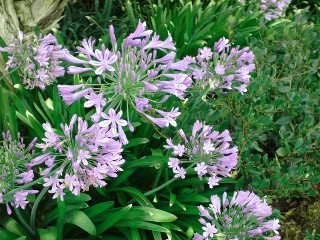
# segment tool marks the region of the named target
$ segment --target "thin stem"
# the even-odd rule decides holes
[[[32,208],[30,221],[30,225],[31,229],[35,230],[35,222],[36,212],[39,204],[42,199],[46,193],[48,191],[49,187],[45,187],[45,189],[44,187],[38,196]]]
[[[172,183],[178,179],[179,178],[172,178],[172,179],[161,185],[156,188],[153,189],[145,193],[144,192],[144,196],[148,196],[164,188]]]
[[[6,74],[1,77],[0,80],[1,82],[1,80],[6,78],[6,77],[10,75],[14,72],[20,68],[21,67],[17,67],[13,69]]]
[[[161,174],[164,168],[164,164],[162,164],[160,168],[157,172],[157,174],[154,181],[153,186],[154,189],[158,184]]]
[[[14,210],[19,220],[26,230],[33,236],[35,236],[35,232],[31,229],[21,214],[18,208],[14,207]]]
[[[56,172],[54,171],[51,172],[29,183],[14,189],[13,189],[4,195],[5,196],[12,195],[16,192],[21,190],[26,189],[34,185],[43,180],[43,179],[52,175]],[[5,198],[4,196],[3,198]]]
[[[57,200],[58,210],[57,225],[56,223],[57,231],[57,240],[63,240],[63,232],[64,222],[66,206],[65,207],[65,202],[63,201],[58,197]]]
[[[158,187],[151,190],[145,193],[144,192],[144,196],[148,196],[166,187],[178,179],[179,178],[173,178],[163,184],[159,186]],[[193,163],[193,164],[189,166],[186,169],[186,173],[187,171],[187,170],[193,167],[195,167],[193,166],[197,163]]]
[[[53,171],[52,171],[45,175],[27,184],[21,186],[17,188],[13,189],[4,195],[3,198],[4,199],[5,199],[7,195],[8,196],[12,195],[16,192],[21,190],[26,189],[33,186],[34,185],[38,183],[46,178],[51,176],[51,175],[55,174],[58,169],[60,169],[61,168],[57,168]],[[62,163],[63,167],[65,167],[66,166],[69,160],[66,160]]]

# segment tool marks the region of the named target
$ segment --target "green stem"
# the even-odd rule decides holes
[[[13,189],[4,195],[3,197],[5,200],[5,196],[9,196],[14,194],[16,192],[21,190],[26,189],[34,185],[43,180],[43,179],[52,175],[56,172],[54,171],[51,172],[27,184],[21,186],[17,188]]]
[[[166,187],[178,179],[179,178],[173,178],[163,184],[145,193],[144,192],[144,196],[148,196]],[[195,166],[194,165],[197,163],[193,163],[193,164],[189,166],[185,169],[187,173],[187,171],[191,168]]]
[[[6,197],[11,195],[11,196],[16,192],[31,187],[36,184],[48,177],[49,177],[55,174],[57,170],[61,168],[62,167],[59,167],[45,175],[27,184],[21,186],[17,188],[13,189],[4,195],[3,198],[5,201]],[[68,164],[69,160],[65,160],[62,165],[64,167]]]
[[[63,240],[63,233],[64,221],[66,208],[64,200],[63,202],[58,196],[57,200],[58,210],[57,225],[56,223],[57,231],[57,240]]]
[[[14,210],[19,220],[26,230],[34,237],[36,236],[35,233],[29,226],[21,214],[18,208],[14,207]]]
[[[210,91],[210,87],[205,88],[207,89],[203,89],[196,99],[195,102],[191,108],[192,109],[188,112],[195,112],[195,107],[199,107],[199,105],[203,97],[204,96]],[[184,116],[184,118],[180,126],[180,129],[183,129],[184,125],[189,121],[190,117],[188,117]]]
[[[158,184],[161,174],[164,168],[164,164],[163,163],[158,171],[153,184],[153,188],[155,188]]]
[[[35,230],[35,219],[38,206],[40,202],[48,190],[49,188],[50,187],[46,187],[42,189],[42,190],[38,196],[32,208],[30,221],[30,225],[31,229]]]
[[[172,178],[172,179],[161,185],[156,188],[153,189],[145,193],[144,192],[144,196],[148,196],[166,187],[178,179],[179,178]]]
[[[2,80],[13,73],[14,72],[20,68],[21,67],[17,67],[13,69],[6,74],[1,77],[0,80],[1,81]]]

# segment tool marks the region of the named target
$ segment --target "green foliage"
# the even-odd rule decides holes
[[[230,128],[241,154],[241,160],[239,167],[237,189],[249,184],[253,189],[262,189],[276,197],[298,197],[303,195],[314,196],[318,194],[320,166],[318,162],[320,137],[319,132],[319,118],[320,114],[319,97],[319,38],[320,30],[318,26],[308,20],[305,11],[299,11],[291,17],[290,23],[280,20],[276,21],[269,27],[260,32],[261,37],[250,40],[256,57],[256,77],[253,78],[247,94],[242,96],[231,93],[224,97],[219,96],[219,101],[214,101],[212,107],[215,111],[208,121]]]
[[[104,40],[108,39],[107,35],[108,31],[108,28],[111,23],[116,26],[116,33],[118,36],[123,32],[127,31],[127,26],[126,22],[128,21],[123,12],[121,8],[121,1],[118,2],[113,0],[100,1],[98,0],[91,0],[87,1],[77,1],[76,3],[72,3],[68,4],[65,10],[65,16],[60,23],[61,26],[60,31],[61,29],[60,43],[69,47],[72,51],[76,51],[75,46],[81,43],[82,39],[92,37],[95,39],[103,38]]]
[[[119,35],[132,27],[136,25],[139,18],[146,20],[149,27],[164,39],[170,32],[176,44],[178,58],[187,55],[196,55],[198,47],[211,46],[223,35],[236,44],[249,45],[256,55],[256,71],[246,94],[231,92],[226,95],[218,93],[204,100],[199,96],[190,96],[180,107],[183,119],[178,127],[187,127],[197,119],[212,125],[217,130],[229,129],[240,153],[238,168],[230,178],[223,179],[218,187],[208,190],[204,179],[200,179],[195,175],[183,180],[175,179],[167,166],[169,155],[163,147],[166,138],[173,135],[174,130],[169,128],[160,132],[135,113],[129,113],[136,130],[132,133],[125,129],[130,144],[124,146],[123,155],[126,161],[118,177],[110,181],[106,188],[92,189],[86,194],[82,193],[78,196],[67,194],[64,202],[52,199],[45,191],[32,201],[34,206],[21,211],[21,216],[0,217],[0,239],[140,239],[191,239],[195,232],[201,232],[198,206],[208,204],[211,195],[246,188],[252,189],[261,194],[268,194],[273,199],[300,197],[312,197],[318,194],[320,179],[319,148],[320,142],[319,65],[320,53],[319,49],[320,41],[319,19],[315,14],[309,19],[308,10],[295,10],[290,17],[266,23],[261,12],[248,13],[255,10],[254,6],[241,7],[236,1],[148,1],[143,5],[136,1],[126,1],[123,7],[128,14],[125,18],[119,11],[121,7],[114,1],[96,1],[92,4],[82,1],[67,7],[61,30],[55,32],[61,43],[72,49],[84,38],[92,36],[107,44],[109,40],[107,34],[109,23],[113,23]],[[0,131],[9,130],[15,135],[19,130],[25,136],[42,138],[44,133],[41,125],[46,122],[50,123],[56,131],[61,131],[60,123],[68,123],[74,113],[89,119],[91,113],[84,109],[82,99],[67,107],[59,96],[56,83],[51,88],[41,92],[37,90],[28,91],[21,85],[18,73],[14,71],[0,83]],[[63,84],[77,84],[92,81],[90,77],[79,78],[76,74],[73,79],[63,79]],[[308,239],[317,239],[318,233],[308,233]],[[315,4],[312,13],[319,11]]]
[[[225,1],[202,1],[198,0],[194,1],[187,0],[175,1],[155,1],[149,0],[149,4],[146,4],[143,8],[137,4],[133,4],[128,0],[126,4],[126,11],[128,15],[136,14],[130,18],[131,24],[135,26],[139,18],[145,20],[151,29],[163,38],[164,40],[170,32],[177,48],[177,57],[180,58],[187,55],[196,55],[198,49],[206,45],[211,46],[220,38],[224,36],[228,38],[232,38],[236,44],[244,44],[247,37],[257,33],[260,28],[258,23],[258,19],[261,15],[260,11],[253,14],[247,14],[252,8],[247,9],[243,7],[236,1],[231,0]]]

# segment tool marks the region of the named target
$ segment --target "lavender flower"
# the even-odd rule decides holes
[[[231,48],[228,39],[222,38],[214,44],[213,52],[207,46],[199,50],[196,59],[197,60],[196,65],[189,67],[192,71],[192,75],[195,80],[194,83],[194,88],[202,90],[203,89],[207,89],[207,93],[219,88],[226,90],[236,89],[242,94],[248,90],[246,88],[249,83],[251,77],[250,74],[255,68],[254,62],[254,54],[247,48],[240,49],[240,47]]]
[[[199,222],[203,225],[203,234],[196,233],[193,239],[195,240],[216,239],[218,235],[224,239],[234,239],[243,240],[256,238],[271,239],[280,239],[278,230],[280,226],[279,224],[279,220],[270,218],[272,211],[271,207],[267,204],[265,200],[262,200],[252,192],[246,191],[235,192],[231,200],[227,198],[227,193],[225,192],[221,201],[219,197],[216,195],[211,196],[211,203],[207,209],[202,206],[199,206],[200,216]]]
[[[87,88],[76,92],[75,91],[82,88],[84,85],[85,84],[81,84],[77,85],[72,85],[74,86],[66,85],[58,85],[58,90],[64,101],[67,105],[71,105],[74,102],[82,98],[83,97],[87,97],[85,98],[90,99],[92,96],[93,91],[91,88]],[[94,104],[92,105],[87,103],[86,107],[91,105],[92,106],[96,104]]]
[[[83,40],[82,47],[77,47],[79,55],[75,57],[69,54],[65,55],[66,60],[76,65],[82,65],[69,67],[68,72],[72,74],[89,71],[94,72],[99,76],[99,82],[100,86],[87,84],[85,89],[95,89],[97,95],[104,98],[108,103],[117,100],[116,104],[116,108],[120,107],[121,103],[125,102],[125,106],[131,106],[148,119],[160,127],[167,127],[170,125],[176,126],[175,118],[180,115],[175,108],[174,113],[165,109],[157,109],[153,107],[157,103],[163,103],[171,94],[182,100],[185,93],[192,83],[191,79],[186,73],[182,73],[192,61],[188,58],[175,63],[175,47],[170,34],[166,40],[162,41],[158,35],[152,35],[152,31],[146,29],[146,24],[139,21],[136,30],[123,40],[120,49],[117,49],[117,44],[112,25],[109,29],[112,48],[110,51],[103,43],[100,49],[95,49],[94,45],[95,41],[91,39]],[[71,101],[68,100],[74,97],[67,93],[60,91],[60,93],[68,105]],[[97,120],[101,115],[101,111],[97,108],[97,113],[93,116]],[[89,107],[94,105],[87,103],[84,107]],[[127,114],[128,125],[131,126],[129,119],[129,115]],[[88,95],[84,97],[89,99]],[[177,74],[175,70],[179,71]]]
[[[39,148],[43,149],[44,154],[33,161],[37,163],[44,163],[47,167],[39,174],[44,175],[51,173],[49,177],[44,178],[44,186],[52,188],[48,191],[53,194],[53,198],[59,197],[63,200],[66,191],[68,190],[75,195],[79,195],[81,191],[88,191],[90,186],[97,187],[103,187],[107,185],[105,178],[110,177],[114,178],[117,177],[117,172],[123,169],[119,166],[125,162],[121,155],[122,149],[122,143],[116,138],[121,137],[114,129],[117,125],[124,126],[126,121],[120,120],[121,114],[116,115],[114,110],[110,108],[111,116],[105,116],[106,120],[99,122],[94,122],[90,127],[88,122],[84,121],[81,117],[74,115],[71,120],[69,125],[65,124],[60,124],[63,134],[59,134],[54,131],[49,123],[43,124],[43,127],[46,131],[42,143],[35,145]]]
[[[6,70],[19,68],[21,74],[20,74],[23,83],[27,89],[31,89],[38,87],[43,90],[57,78],[63,76],[65,72],[64,68],[60,66],[61,60],[68,51],[57,44],[55,37],[51,33],[43,37],[36,37],[32,42],[28,38],[24,38],[22,32],[19,32],[19,40],[15,38],[14,42],[5,48],[0,48],[0,52],[7,52],[10,56],[6,64]]]
[[[31,152],[34,146],[36,139],[35,139],[26,147],[24,143],[22,138],[18,134],[18,140],[13,140],[11,135],[9,131],[2,134],[3,139],[2,144],[0,147],[0,203],[5,203],[6,205],[9,216],[12,212],[10,205],[17,208],[20,207],[24,209],[28,203],[27,196],[30,194],[35,194],[39,191],[35,190],[19,190],[23,185],[32,182],[34,177],[34,172],[28,164],[33,156]]]
[[[196,121],[193,127],[191,136],[187,138],[183,130],[179,129],[179,134],[184,142],[180,143],[174,144],[171,139],[167,139],[167,145],[163,147],[173,150],[172,154],[174,157],[169,158],[169,168],[172,168],[176,178],[177,177],[184,178],[186,173],[185,167],[194,169],[199,178],[206,176],[210,189],[217,185],[222,176],[225,177],[230,176],[230,171],[236,167],[238,155],[238,149],[236,146],[231,148],[229,144],[232,140],[227,129],[221,133],[216,131],[212,131],[212,127],[203,124],[198,121]]]
[[[260,0],[261,3],[260,4],[259,8],[264,12],[264,16],[266,20],[269,20],[276,19],[282,16],[284,12],[287,8],[291,2],[291,0]]]

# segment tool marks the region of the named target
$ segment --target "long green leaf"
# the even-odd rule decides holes
[[[131,220],[120,220],[114,225],[117,227],[131,227],[144,229],[152,231],[161,232],[163,232],[168,233],[169,231],[167,228],[160,226],[159,225],[147,222],[138,220],[133,221]]]
[[[99,235],[111,227],[120,220],[128,213],[132,206],[131,204],[120,210],[115,213],[106,215],[105,219],[106,220],[99,225],[98,224],[97,231],[97,235]]]
[[[123,148],[126,149],[137,146],[143,144],[147,143],[150,141],[146,138],[133,138],[135,139],[130,139],[129,143],[126,146],[125,144]]]
[[[167,163],[169,159],[169,157],[167,156],[145,156],[147,157],[142,157],[144,158],[134,160],[126,164],[127,169],[128,168],[137,167],[157,167],[163,163]]]
[[[1,225],[6,229],[11,232],[17,234],[19,236],[25,236],[26,234],[26,232],[24,228],[17,223],[14,219],[9,217],[2,214],[1,218],[0,219],[0,225]]]
[[[106,210],[113,206],[114,202],[112,201],[107,201],[109,202],[105,202],[99,203],[95,205],[91,206],[83,211],[86,213],[89,218],[92,218],[99,214],[103,213]]]
[[[78,210],[74,210],[74,211],[67,213],[65,217],[65,221],[63,222],[73,224],[79,227],[85,231],[92,235],[96,235],[96,230],[95,226],[89,217],[82,211]]]
[[[137,189],[129,186],[126,186],[124,187],[112,189],[112,191],[118,191],[116,192],[122,191],[128,194],[133,197],[134,200],[138,202],[141,206],[145,206],[145,207],[149,206],[153,206],[151,202]]]
[[[56,240],[57,238],[57,228],[55,227],[50,227],[47,229],[40,229],[42,228],[37,229],[40,239],[41,240]]]
[[[131,209],[125,217],[125,219],[130,219],[146,221],[157,222],[172,222],[176,220],[177,218],[176,216],[168,212],[167,212],[157,209],[149,207],[143,207],[135,206],[131,208]]]

